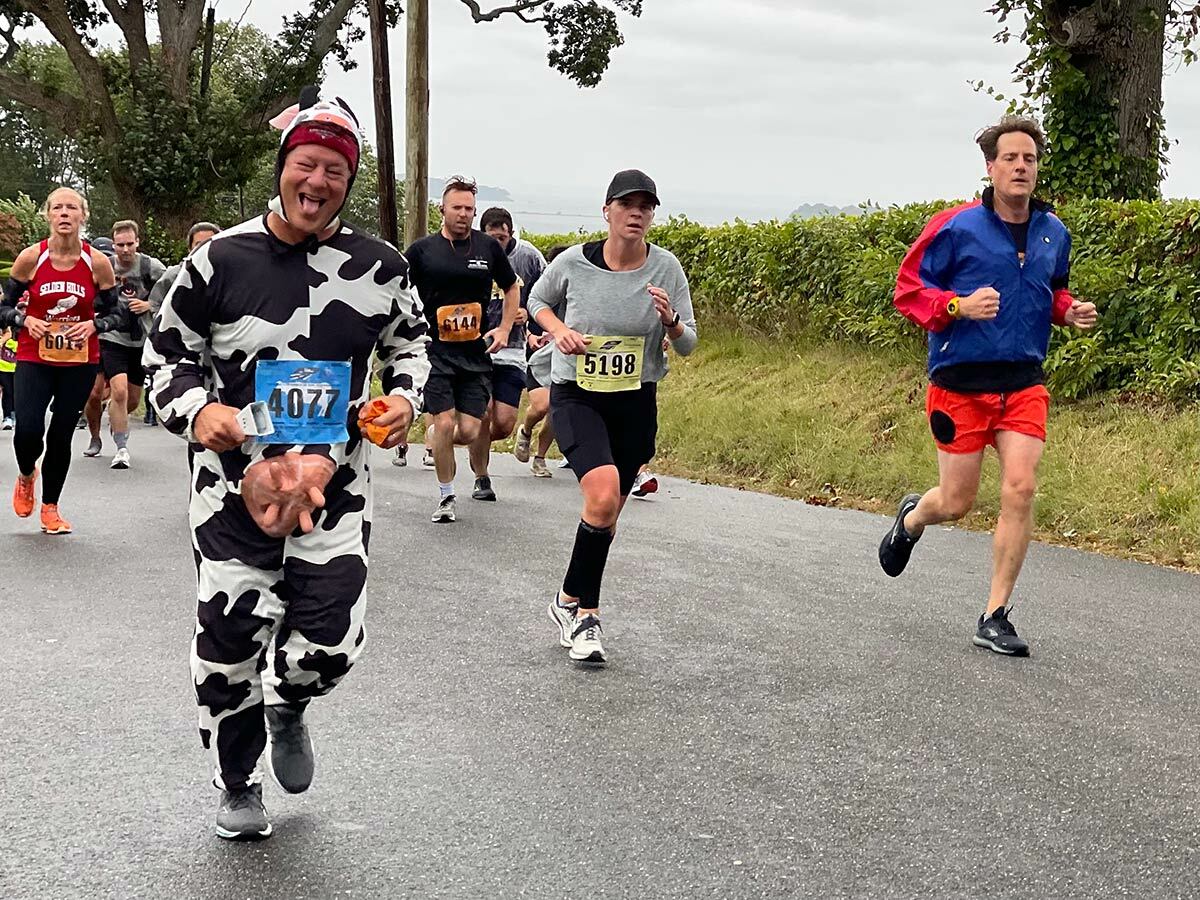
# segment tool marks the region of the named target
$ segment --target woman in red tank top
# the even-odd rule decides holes
[[[39,458],[43,480],[41,527],[46,534],[69,534],[72,526],[59,515],[58,502],[69,466],[74,428],[95,379],[99,360],[98,333],[125,325],[118,305],[113,270],[108,258],[81,240],[81,229],[87,218],[87,200],[70,188],[58,188],[48,197],[44,211],[50,227],[50,238],[23,250],[15,261],[0,304],[0,328],[11,325],[18,329],[17,365],[15,373],[16,421],[13,441],[19,472],[13,495],[13,511],[23,519],[33,514]],[[54,404],[49,426],[44,426],[46,412]]]

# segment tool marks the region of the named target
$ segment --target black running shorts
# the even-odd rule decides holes
[[[496,402],[516,408],[520,406],[521,396],[525,386],[525,373],[520,367],[500,364],[494,364],[492,376],[492,397]]]
[[[139,387],[143,386],[146,376],[142,363],[143,347],[129,347],[102,340],[100,340],[101,369],[106,379],[110,381],[117,375],[126,375],[131,386]]]
[[[615,466],[618,470],[621,496],[628,496],[639,469],[654,457],[657,428],[656,383],[644,383],[639,390],[607,393],[584,390],[573,382],[553,384],[551,390],[551,420],[561,451],[570,460],[572,469],[580,479],[589,472],[602,466]]]

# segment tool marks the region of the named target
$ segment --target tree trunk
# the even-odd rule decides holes
[[[1115,112],[1119,151],[1123,175],[1120,182],[1133,187],[1132,194],[1143,193],[1136,185],[1144,184],[1151,194],[1156,192],[1160,176],[1163,133],[1162,88],[1166,19],[1170,0],[1052,0],[1043,7],[1053,38],[1069,51],[1070,65],[1082,73],[1088,81],[1091,95]]]

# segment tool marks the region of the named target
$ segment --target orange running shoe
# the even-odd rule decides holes
[[[36,469],[27,480],[19,474],[13,492],[13,508],[16,515],[23,518],[29,517],[33,511],[35,503],[35,486],[38,473]]]
[[[41,508],[41,528],[44,533],[53,535],[62,534],[68,534],[72,532],[72,525],[60,516],[57,504],[43,504]]]

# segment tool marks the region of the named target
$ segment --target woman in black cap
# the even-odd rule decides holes
[[[570,248],[551,263],[529,297],[529,313],[555,340],[551,374],[551,418],[562,451],[570,460],[583,492],[583,508],[572,555],[561,590],[549,604],[549,613],[572,660],[590,663],[605,663],[599,615],[600,587],[617,520],[640,468],[654,457],[657,426],[656,386],[667,373],[666,355],[661,348],[665,337],[680,354],[690,354],[698,340],[688,281],[679,262],[671,253],[645,240],[659,202],[656,184],[641,170],[624,170],[612,179],[603,209],[609,232],[607,239]]]

